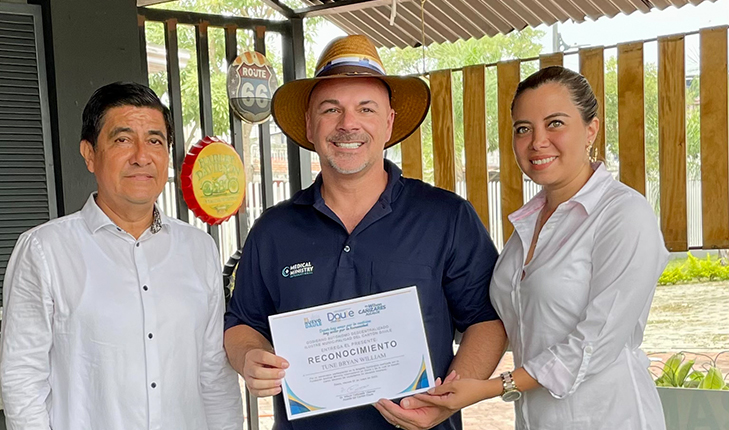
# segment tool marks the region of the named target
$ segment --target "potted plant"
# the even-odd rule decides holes
[[[667,359],[665,363],[659,362],[652,365],[652,371],[658,370],[659,375],[655,380],[661,400],[666,420],[667,430],[678,430],[695,429],[718,430],[729,429],[729,387],[717,364],[721,355],[729,353],[729,351],[723,351],[712,357],[702,354],[695,354],[680,352]]]

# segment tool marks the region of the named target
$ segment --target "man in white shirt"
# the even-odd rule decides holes
[[[237,377],[227,361],[223,347],[224,296],[217,247],[205,232],[161,213],[154,203],[166,184],[172,129],[170,112],[149,88],[135,83],[113,83],[97,90],[84,109],[80,149],[89,171],[95,174],[99,191],[91,195],[81,211],[51,221],[21,234],[11,257],[4,280],[4,310],[0,356],[0,380],[8,430],[153,430],[218,430],[243,428],[242,403]]]

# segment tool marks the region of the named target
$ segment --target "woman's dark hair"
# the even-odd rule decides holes
[[[560,66],[551,66],[540,70],[522,81],[518,86],[511,105],[511,110],[513,111],[516,101],[525,90],[537,88],[544,84],[552,82],[563,85],[570,93],[572,101],[580,113],[583,121],[586,124],[597,116],[598,106],[598,102],[590,85],[585,77],[578,73]]]
[[[84,109],[82,119],[82,128],[81,139],[90,142],[92,147],[96,148],[96,143],[103,124],[104,116],[109,109],[116,107],[129,106],[150,108],[160,111],[164,118],[167,136],[168,146],[172,145],[174,138],[170,109],[164,106],[153,90],[144,85],[131,82],[116,82],[104,86],[96,90],[89,100]]]

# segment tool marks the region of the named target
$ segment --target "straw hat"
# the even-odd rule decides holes
[[[430,92],[426,83],[418,77],[387,76],[374,44],[365,36],[353,35],[334,39],[323,51],[316,67],[315,77],[311,79],[302,79],[288,82],[277,90],[272,99],[272,116],[284,134],[301,146],[313,151],[315,146],[307,140],[305,116],[311,91],[323,79],[375,77],[380,79],[389,87],[391,96],[391,107],[396,111],[391,138],[385,145],[385,149],[405,139],[417,129],[426,116],[430,103]]]

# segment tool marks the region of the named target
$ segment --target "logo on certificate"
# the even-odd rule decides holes
[[[329,322],[333,322],[335,323],[344,320],[353,318],[355,316],[355,312],[348,309],[336,310],[331,312],[327,312],[327,318]]]
[[[314,265],[310,262],[303,262],[287,266],[282,269],[282,276],[285,278],[293,278],[306,275],[313,275]]]
[[[317,314],[313,316],[307,317],[304,318],[304,325],[306,329],[314,328],[323,326],[322,325],[322,321]]]

